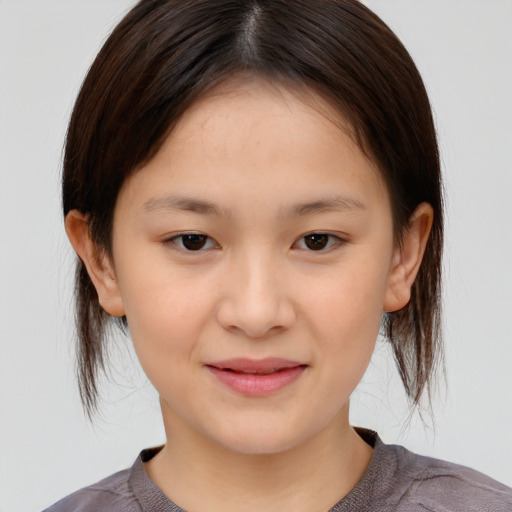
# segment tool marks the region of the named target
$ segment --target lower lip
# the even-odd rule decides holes
[[[210,366],[207,366],[208,370],[227,387],[238,393],[248,396],[266,396],[278,392],[298,379],[307,366],[300,366],[283,369],[271,374],[254,374],[237,372],[225,370]]]

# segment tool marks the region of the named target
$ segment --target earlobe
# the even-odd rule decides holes
[[[120,317],[125,315],[125,311],[118,283],[114,273],[112,262],[108,255],[102,250],[98,248],[91,238],[89,226],[86,216],[77,210],[72,210],[66,215],[65,222],[65,229],[68,237],[75,251],[86,267],[89,276],[98,294],[100,304],[105,311],[113,316]]]
[[[431,205],[427,203],[420,203],[411,216],[400,247],[396,248],[388,280],[388,285],[384,305],[384,311],[389,312],[397,311],[406,306],[410,299],[413,284],[420,267],[432,226],[434,212]]]

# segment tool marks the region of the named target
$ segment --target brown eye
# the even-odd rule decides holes
[[[321,233],[314,233],[304,236],[304,242],[307,248],[314,251],[317,250],[321,250],[328,246],[330,235]]]
[[[205,251],[211,249],[219,249],[220,247],[217,242],[206,234],[190,232],[188,233],[182,233],[173,237],[163,241],[164,245],[177,247],[180,250],[186,252],[194,252]]]
[[[208,238],[206,235],[198,234],[186,234],[180,236],[182,245],[186,249],[192,251],[196,251],[202,249],[205,245]]]

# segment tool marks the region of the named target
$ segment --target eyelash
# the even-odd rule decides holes
[[[174,244],[178,250],[185,252],[201,252],[206,250],[220,247],[218,243],[213,239],[202,233],[195,232],[181,233],[174,236],[163,241],[163,245]],[[348,240],[342,238],[336,235],[324,232],[311,232],[301,236],[292,246],[293,247],[297,246],[300,242],[304,242],[305,247],[299,247],[301,250],[305,250],[309,252],[326,252],[336,247],[342,246],[347,244]],[[195,241],[200,243],[203,242],[205,243],[196,249],[190,249],[184,245],[184,237],[197,237],[200,239]],[[327,237],[327,244],[315,250],[307,246],[308,241],[315,243],[314,237]],[[194,243],[194,239],[188,241]]]
[[[316,250],[309,247],[301,247],[301,249],[310,250],[307,252],[326,252],[333,248],[345,245],[349,242],[336,235],[330,233],[320,232],[312,232],[304,235],[299,238],[298,241],[303,241],[307,244],[307,240],[309,237],[309,241],[313,241],[313,237],[327,237],[328,240],[326,246]],[[297,242],[293,245],[297,245]]]
[[[213,239],[202,233],[191,232],[189,233],[181,233],[163,241],[166,245],[170,243],[175,245],[179,250],[186,252],[200,252],[209,249],[214,248],[218,248],[219,246]],[[198,237],[204,240],[207,247],[204,246],[204,245],[195,250],[187,248],[183,243],[184,237]],[[181,241],[181,243],[178,242]]]

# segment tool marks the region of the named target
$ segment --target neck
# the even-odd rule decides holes
[[[169,498],[185,510],[194,511],[228,512],[242,509],[248,512],[259,510],[273,511],[292,510],[299,512],[325,512],[350,491],[362,476],[370,461],[372,450],[348,424],[348,405],[346,410],[321,432],[299,445],[282,452],[270,454],[246,454],[236,452],[218,444],[194,431],[180,429],[166,423],[167,443],[160,453],[145,465],[148,475]]]

